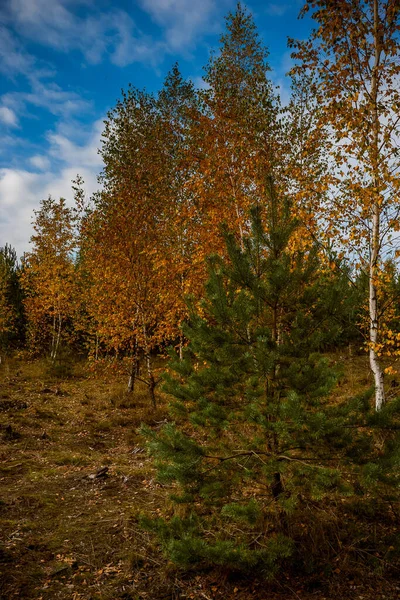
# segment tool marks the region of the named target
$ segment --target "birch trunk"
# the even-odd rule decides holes
[[[56,344],[55,346],[53,360],[55,360],[57,356],[59,347],[61,334],[62,324],[62,319],[61,314],[59,314],[58,319],[58,328],[56,340]]]
[[[183,359],[183,338],[182,333],[179,338],[179,358],[181,362]]]
[[[370,328],[370,348],[369,352],[370,366],[374,377],[375,387],[375,407],[378,412],[381,409],[385,401],[384,380],[384,374],[380,364],[379,363],[375,348],[378,341],[379,328],[378,313],[377,292],[374,280],[376,271],[375,266],[371,260],[370,269],[369,294]]]
[[[376,197],[372,209],[372,225],[369,272],[369,319],[370,323],[369,334],[370,348],[369,353],[370,367],[374,377],[375,387],[375,407],[378,412],[385,402],[384,379],[384,374],[376,352],[376,346],[379,340],[379,319],[377,289],[376,283],[380,249],[380,223],[381,211],[379,199],[380,189],[379,164],[379,148],[380,126],[378,108],[378,81],[381,53],[381,47],[379,25],[378,0],[374,0],[374,42],[375,48],[374,65],[372,71],[370,96],[373,107],[373,174]]]
[[[131,369],[129,375],[127,390],[128,393],[132,393],[134,391],[136,376],[136,362],[137,361],[133,360],[131,365]]]

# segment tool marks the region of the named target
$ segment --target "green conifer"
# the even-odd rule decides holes
[[[173,486],[172,499],[182,507],[171,520],[144,520],[146,526],[157,532],[169,559],[182,564],[201,563],[227,566],[236,569],[252,569],[269,576],[295,551],[303,507],[326,498],[334,500],[355,492],[345,474],[348,465],[358,464],[360,473],[364,470],[364,481],[378,479],[379,466],[374,459],[373,436],[363,428],[372,406],[359,398],[339,406],[328,397],[337,377],[318,350],[339,332],[332,318],[336,283],[324,273],[316,249],[306,251],[294,250],[292,242],[298,226],[292,215],[290,198],[277,196],[270,180],[266,208],[255,207],[251,213],[252,232],[245,240],[244,247],[225,229],[228,260],[215,256],[210,259],[206,296],[199,312],[192,306],[190,320],[183,329],[189,343],[182,361],[173,354],[165,389],[175,398],[170,409],[176,421],[169,423],[160,431],[145,430],[151,453],[155,456],[160,480]],[[393,453],[381,461],[392,466],[397,459]]]

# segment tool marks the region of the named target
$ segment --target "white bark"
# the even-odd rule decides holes
[[[374,267],[371,262],[370,269],[369,296],[370,324],[370,347],[369,356],[371,369],[374,376],[375,386],[375,407],[378,412],[381,409],[385,401],[384,380],[384,373],[379,363],[375,348],[378,341],[378,335],[379,331],[378,326],[378,307],[377,302],[376,287],[374,283]]]
[[[179,358],[181,362],[183,359],[183,337],[181,333],[179,340]]]
[[[379,24],[378,0],[374,0],[374,40],[375,50],[374,65],[372,70],[371,87],[370,95],[373,106],[373,168],[374,184],[376,192],[376,199],[373,206],[369,274],[369,315],[370,325],[369,332],[370,349],[369,353],[370,365],[374,377],[375,387],[375,407],[378,412],[385,402],[384,379],[384,374],[378,359],[376,349],[379,338],[379,318],[376,280],[378,267],[381,241],[380,236],[380,227],[381,209],[379,201],[380,182],[379,171],[379,148],[380,124],[378,110],[378,76],[381,54]]]
[[[60,342],[62,325],[62,319],[61,314],[59,314],[58,319],[58,329],[57,333],[56,344],[55,346],[53,360],[55,360],[57,356]]]

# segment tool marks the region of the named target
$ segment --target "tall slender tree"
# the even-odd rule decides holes
[[[314,209],[315,205],[323,201],[329,182],[329,171],[326,165],[328,156],[329,137],[320,122],[320,107],[315,92],[315,74],[292,75],[291,97],[288,105],[282,109],[283,137],[283,142],[285,150],[282,160],[285,186],[294,199],[293,208],[302,226],[298,229],[304,244],[321,243],[321,226]]]
[[[396,234],[399,229],[400,206],[399,201],[400,182],[399,145],[400,123],[399,117],[400,99],[400,38],[399,33],[400,13],[398,0],[345,0],[339,3],[328,0],[307,0],[304,10],[312,10],[311,14],[318,26],[308,41],[292,43],[296,50],[294,56],[301,62],[295,70],[300,73],[309,70],[317,72],[315,91],[320,108],[320,127],[331,131],[331,193],[314,206],[315,214],[328,225],[327,234],[354,255],[358,253],[360,265],[369,277],[369,358],[375,384],[375,409],[380,410],[385,402],[384,371],[379,359],[384,346],[383,329],[384,315],[379,304],[379,288],[382,283],[381,270],[385,259],[396,256]]]
[[[44,350],[49,350],[51,359],[56,360],[59,351],[61,340],[68,335],[67,325],[71,325],[73,318],[76,294],[74,261],[76,250],[76,215],[74,209],[67,206],[65,199],[61,198],[58,202],[50,197],[41,202],[40,210],[36,211],[33,225],[35,232],[31,238],[32,250],[25,255],[23,275],[23,286],[25,294],[25,307],[28,324],[28,342],[33,352],[37,353]]]
[[[197,125],[197,154],[199,163],[198,170],[194,173],[193,182],[203,217],[204,230],[202,234],[205,241],[204,249],[206,254],[213,250],[224,251],[219,225],[225,217],[242,242],[249,229],[247,216],[249,207],[263,196],[263,184],[265,172],[279,169],[279,133],[278,120],[279,104],[268,76],[270,69],[267,60],[269,53],[261,41],[251,14],[238,3],[237,10],[226,17],[226,32],[222,35],[219,52],[212,55],[205,69],[204,79],[209,87],[201,92],[203,115]],[[277,172],[274,179],[278,181]]]
[[[165,308],[166,298],[158,277],[159,273],[155,258],[161,256],[160,243],[167,248],[164,238],[169,207],[168,202],[177,186],[171,179],[169,134],[153,96],[130,87],[108,116],[105,127],[101,152],[105,164],[102,176],[104,189],[95,199],[94,209],[88,222],[91,241],[87,246],[85,257],[91,276],[93,291],[90,311],[98,325],[98,333],[107,347],[121,354],[131,354],[132,366],[129,379],[129,389],[132,389],[139,356],[145,356],[148,376],[147,381],[154,402],[154,377],[151,365],[151,354],[163,341],[168,332],[168,320],[170,313]]]
[[[176,63],[167,76],[163,87],[158,95],[157,104],[163,130],[163,145],[167,153],[166,162],[168,169],[168,174],[164,191],[164,198],[157,243],[153,253],[155,266],[158,274],[159,284],[163,291],[161,299],[164,305],[162,310],[165,316],[166,333],[172,338],[178,336],[181,353],[183,340],[179,326],[187,315],[187,310],[184,298],[188,293],[198,296],[204,281],[205,272],[204,265],[199,257],[201,214],[200,216],[193,192],[188,184],[196,169],[195,151],[193,141],[193,129],[200,119],[200,109],[198,95],[192,83],[184,80]]]

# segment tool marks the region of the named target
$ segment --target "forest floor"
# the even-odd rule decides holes
[[[192,599],[329,600],[397,600],[400,596],[400,580],[368,567],[347,572],[337,567],[330,577],[281,577],[270,583],[211,570],[185,572],[171,565],[160,553],[156,541],[138,526],[137,516],[142,511],[155,515],[169,510],[168,490],[156,482],[154,470],[137,430],[141,422],[159,428],[166,417],[166,400],[161,398],[159,409],[153,410],[143,385],[131,396],[124,393],[125,381],[121,375],[93,376],[78,362],[71,377],[63,379],[56,378],[47,371],[45,363],[14,359],[0,365],[0,511],[2,540],[0,546],[0,598],[6,600],[17,598],[33,600],[133,600]],[[352,394],[370,385],[365,356],[343,360],[347,368],[338,394]],[[102,467],[109,467],[105,476],[95,476]]]

